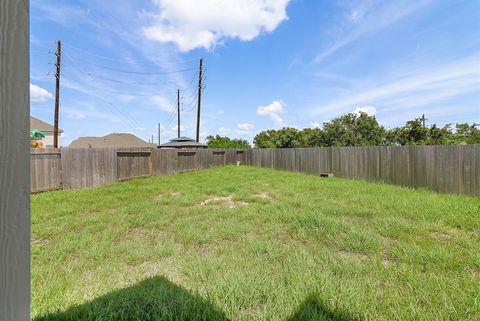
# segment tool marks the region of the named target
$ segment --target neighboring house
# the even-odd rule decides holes
[[[149,143],[143,140],[132,134],[126,133],[114,133],[101,137],[80,137],[70,143],[69,148],[131,148],[136,147],[147,148],[155,148],[158,146],[155,144]]]
[[[172,139],[171,138],[170,142],[163,144],[159,145],[158,148],[175,148],[179,149],[198,148],[207,148],[206,144],[197,143],[194,139],[186,137],[180,137]]]
[[[32,116],[30,116],[30,130],[36,130],[41,131],[44,135],[45,133],[45,137],[42,141],[44,142],[46,148],[47,147],[53,147],[54,139],[54,127],[51,125],[39,119]],[[61,146],[61,134],[64,131],[59,128],[58,133],[58,146]]]

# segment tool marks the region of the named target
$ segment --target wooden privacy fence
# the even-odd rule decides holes
[[[336,176],[352,179],[382,181],[391,184],[417,188],[426,188],[438,192],[480,196],[480,145],[449,145],[447,146],[413,146],[347,147],[302,148],[290,149],[255,149],[246,151],[247,163],[259,167],[264,167],[315,174],[332,173]]]
[[[46,149],[31,149],[31,192],[38,192],[59,189],[69,189],[91,187],[139,177],[167,175],[200,169],[206,169],[230,164],[234,164],[238,161],[245,163],[244,150],[217,150],[213,149],[197,150],[176,150],[140,148],[117,149],[109,148],[87,148],[83,149],[65,148],[60,149],[48,148]]]
[[[332,173],[336,176],[354,179],[378,181],[415,188],[422,187],[438,192],[480,196],[480,145],[452,145],[454,146],[348,147],[304,148],[288,149],[259,149],[241,150],[229,149],[221,150],[209,149],[187,150],[147,149],[70,149],[72,148],[31,150],[31,191],[36,192],[57,189],[65,189],[91,187],[137,177],[168,175],[201,169],[206,169],[239,162],[248,165],[315,174]]]

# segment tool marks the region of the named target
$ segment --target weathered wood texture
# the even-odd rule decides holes
[[[168,175],[178,173],[210,168],[237,163],[283,170],[303,172],[318,175],[332,173],[336,176],[353,179],[379,181],[402,186],[427,188],[438,192],[480,196],[480,145],[463,145],[459,146],[414,146],[392,147],[339,147],[284,149],[222,150],[213,149],[199,150],[116,149],[61,149],[61,160],[57,154],[59,150],[50,149],[32,153],[31,167],[32,191],[48,190],[54,188],[73,188],[91,187],[137,177]]]
[[[183,172],[192,171],[196,169],[196,160],[197,152],[195,151],[178,151],[177,154],[177,172]]]
[[[67,189],[91,187],[111,183],[117,181],[117,150],[107,148],[97,149],[76,149],[62,148],[61,151],[63,188]]]
[[[29,208],[30,204],[29,189],[30,168],[29,159],[29,44],[28,1],[12,0],[0,1],[0,320],[30,320],[30,231]]]
[[[318,175],[324,173],[333,173],[335,176],[362,180],[383,181],[387,183],[416,188],[426,188],[438,192],[480,196],[480,145],[457,145],[453,146],[408,146],[394,147],[390,146],[372,147],[338,147],[283,149],[255,149],[245,152],[247,163],[254,166],[309,173]]]
[[[31,149],[30,154],[31,163],[30,161],[31,185],[31,191],[38,192],[58,189],[62,189],[62,173],[61,154],[58,149],[50,148],[44,149]]]
[[[156,176],[171,175],[176,173],[177,161],[177,150],[163,149],[157,149],[152,151],[153,175]]]
[[[151,150],[139,149],[133,149],[131,150],[118,150],[116,156],[117,154],[117,180],[123,180],[133,178],[144,177],[152,175],[151,156]]]
[[[107,184],[128,179],[139,177],[168,175],[202,169],[206,169],[231,164],[236,164],[237,159],[244,163],[246,158],[243,150],[216,150],[210,149],[200,150],[170,150],[142,148],[116,149],[107,148],[89,149],[61,148],[63,149],[31,149],[31,191],[36,192],[62,188],[69,189],[90,187]]]

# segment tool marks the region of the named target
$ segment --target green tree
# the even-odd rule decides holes
[[[254,143],[257,148],[286,148],[301,147],[300,137],[299,132],[296,128],[288,128],[286,127],[279,130],[271,130],[263,131],[257,134],[254,138]]]
[[[347,146],[370,146],[393,145],[426,145],[469,144],[480,144],[480,124],[457,123],[453,131],[451,123],[439,128],[435,123],[429,127],[424,125],[425,120],[424,116],[408,121],[401,127],[397,127],[388,130],[377,122],[376,117],[361,112],[342,115],[324,124],[323,128],[305,128],[300,131],[294,128],[283,128],[279,130],[268,130],[258,133],[254,139],[254,143],[257,148],[281,148],[304,147]]]
[[[407,122],[403,127],[399,127],[392,129],[388,136],[388,140],[390,144],[405,145],[422,145],[428,143],[429,133],[429,129],[423,125],[424,118],[420,117]]]
[[[443,127],[439,127],[435,124],[434,124],[429,128],[428,135],[428,139],[426,143],[429,145],[443,145],[454,144],[453,135],[452,131],[451,130],[451,124],[448,124]]]
[[[246,149],[251,148],[251,146],[246,139],[232,139],[228,137],[219,135],[213,136],[211,135],[206,137],[208,148],[227,148]]]
[[[299,141],[300,147],[306,147],[325,146],[324,141],[325,141],[324,132],[322,129],[318,128],[304,128],[303,130],[299,131]]]
[[[470,144],[480,144],[480,127],[479,129],[480,124],[474,124],[470,125],[467,123],[457,123],[456,126],[456,130],[452,137],[453,141],[457,144],[463,143]]]
[[[370,116],[363,112],[355,113],[346,114],[336,118],[331,121],[324,124],[323,133],[317,146],[376,146],[385,144],[387,133],[386,129],[378,123],[375,116]]]

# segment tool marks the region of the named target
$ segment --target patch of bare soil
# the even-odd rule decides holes
[[[261,198],[259,199],[269,200],[271,199],[270,195],[266,192],[262,192],[253,194],[255,197]]]
[[[158,275],[163,275],[173,282],[178,283],[182,282],[184,278],[178,268],[175,260],[171,257],[165,257],[155,261],[146,261],[135,267],[143,272],[144,277],[152,277]]]
[[[381,254],[381,260],[384,267],[388,267],[393,265],[394,264],[394,260],[391,257],[388,252],[384,250]]]
[[[47,245],[51,242],[50,241],[49,239],[39,238],[34,238],[31,240],[31,244],[34,245]]]
[[[131,228],[133,229],[129,229],[127,233],[125,234],[124,238],[130,240],[146,240],[150,234],[151,233],[150,230],[142,228]]]
[[[83,215],[86,216],[92,216],[106,214],[111,214],[115,212],[115,209],[113,208],[109,208],[107,209],[106,209],[98,211],[89,211],[83,212]]]
[[[157,201],[161,200],[162,198],[170,196],[171,197],[176,197],[181,195],[181,193],[180,192],[176,192],[166,193],[163,192],[158,194],[153,198]]]
[[[368,261],[370,257],[364,254],[353,252],[341,250],[334,253],[341,258],[346,260],[363,261]]]
[[[449,241],[458,237],[461,232],[459,229],[455,228],[449,228],[449,229],[442,231],[434,231],[430,233],[430,236],[435,239],[442,241]]]
[[[249,205],[249,203],[242,201],[237,201],[233,199],[233,195],[230,195],[225,197],[221,196],[217,196],[211,197],[201,202],[198,206],[201,207],[209,205],[218,206],[216,207],[225,206],[226,204],[227,207],[232,209],[241,206],[245,206]]]

